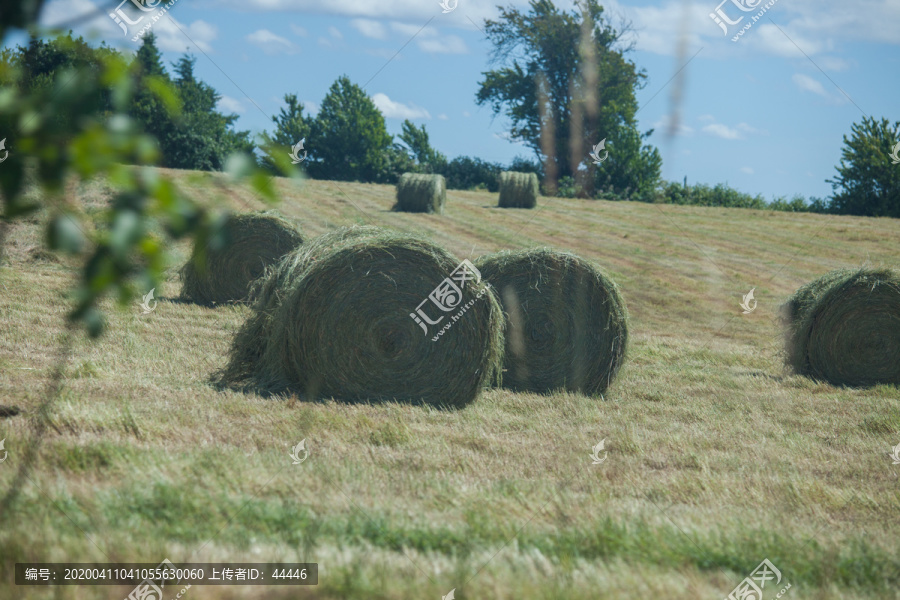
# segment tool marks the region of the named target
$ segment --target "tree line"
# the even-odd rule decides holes
[[[485,22],[485,33],[493,46],[492,69],[483,73],[475,100],[509,121],[509,138],[532,150],[532,158],[519,156],[508,165],[463,155],[450,160],[432,146],[427,129],[406,119],[397,138],[388,133],[383,115],[362,88],[343,74],[330,86],[315,117],[306,113],[296,94],[287,93],[279,113],[272,118],[273,130],[251,140],[250,132],[235,130],[236,115],[218,111],[219,93],[193,73],[196,59],[186,53],[166,70],[153,33],[146,35],[136,55],[137,89],[127,114],[157,141],[161,166],[184,169],[223,170],[227,157],[236,152],[248,153],[262,167],[276,174],[291,148],[303,139],[305,156],[301,167],[311,178],[394,184],[404,172],[442,174],[450,189],[498,189],[498,174],[505,170],[537,172],[544,195],[568,197],[900,217],[900,167],[889,160],[893,144],[900,141],[900,124],[867,117],[853,127],[852,136],[844,139],[843,156],[832,183],[832,198],[778,198],[770,202],[720,183],[713,186],[662,181],[660,152],[645,141],[653,132],[637,130],[635,92],[643,86],[647,75],[625,56],[630,49],[621,47],[622,33],[608,22],[597,0],[584,0],[576,11],[560,11],[551,0],[532,0],[527,11],[501,7],[499,19]],[[23,69],[32,87],[50,89],[60,74],[75,68],[96,68],[117,51],[104,45],[94,48],[70,33],[51,40],[33,39],[24,47],[5,51],[0,58]],[[113,88],[92,97],[98,111],[110,113]],[[604,161],[591,160],[602,135]]]

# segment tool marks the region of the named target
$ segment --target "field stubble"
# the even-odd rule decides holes
[[[212,389],[207,378],[224,364],[232,335],[249,313],[243,305],[212,309],[169,301],[179,294],[176,269],[190,249],[179,245],[169,280],[157,290],[158,307],[148,315],[108,304],[108,332],[96,343],[79,337],[34,470],[14,506],[0,506],[0,598],[122,598],[129,589],[108,587],[17,588],[10,583],[15,561],[145,562],[307,561],[321,564],[317,588],[192,587],[189,598],[439,598],[455,587],[457,598],[722,598],[765,557],[792,583],[788,598],[897,598],[900,587],[900,469],[886,454],[900,439],[900,395],[895,387],[839,388],[791,375],[784,370],[778,307],[798,286],[832,268],[900,264],[900,221],[757,211],[540,198],[536,210],[498,209],[491,193],[449,191],[444,217],[391,212],[394,187],[308,180],[301,185],[279,181],[285,201],[277,208],[312,236],[338,225],[369,223],[420,233],[464,259],[495,251],[549,245],[594,260],[619,285],[632,318],[627,363],[602,401],[574,394],[538,395],[491,389],[465,410],[448,411],[396,403],[361,405],[266,398]],[[11,227],[0,282],[0,404],[18,406],[24,414],[0,421],[10,458],[0,465],[0,489],[12,483],[59,343],[73,273],[68,262],[41,253],[39,222]],[[172,171],[181,186],[201,197],[213,176]],[[236,188],[225,201],[236,211],[263,208],[248,189]],[[101,184],[81,188],[83,206],[101,207],[108,194]],[[743,316],[738,302],[754,287],[759,308]],[[310,458],[294,466],[288,453],[305,438]],[[604,438],[608,459],[592,465],[590,450]]]

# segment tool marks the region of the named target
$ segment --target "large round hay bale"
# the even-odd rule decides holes
[[[401,177],[397,185],[397,201],[392,210],[407,212],[420,212],[442,214],[446,200],[446,185],[445,178],[441,175],[405,173]]]
[[[303,240],[294,225],[274,214],[268,213],[230,215],[223,226],[222,247],[212,248],[206,243],[195,243],[190,260],[181,269],[182,286],[181,299],[203,305],[210,305],[248,300],[251,284],[264,273],[267,267],[276,263],[284,256],[302,244]]]
[[[506,316],[506,336],[503,385],[515,390],[545,392],[562,389],[593,395],[602,394],[613,380],[624,361],[628,336],[628,318],[624,301],[615,283],[591,263],[575,255],[547,249],[534,249],[483,256],[475,263],[485,280],[493,286],[500,297]]]
[[[422,238],[374,227],[341,228],[307,243],[288,256],[254,287],[253,314],[235,336],[226,367],[215,377],[222,386],[272,394],[293,392],[307,398],[326,397],[349,401],[395,400],[461,407],[473,401],[483,387],[495,384],[500,374],[503,346],[503,319],[498,300],[489,287],[471,280],[462,283],[459,278],[460,261],[443,249]],[[437,287],[446,285],[447,277],[456,283],[457,293],[433,296]],[[446,310],[435,305],[443,301]]]
[[[537,175],[533,173],[511,172],[501,172],[500,177],[498,207],[527,208],[532,208],[536,206],[539,192],[539,184]]]
[[[799,288],[783,307],[786,335],[787,364],[797,373],[837,385],[862,386],[881,384],[900,384],[900,272],[887,269],[835,270]]]

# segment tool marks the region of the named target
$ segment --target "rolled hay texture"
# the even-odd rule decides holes
[[[494,287],[501,299],[506,318],[503,385],[515,390],[545,393],[562,389],[592,395],[602,394],[614,379],[625,359],[628,336],[628,318],[625,303],[615,283],[590,262],[572,254],[545,248],[483,256],[475,263],[485,280]]]
[[[781,308],[786,331],[786,361],[794,372],[837,385],[864,386],[883,384],[900,384],[900,272],[889,269],[835,270],[799,288]]]
[[[272,213],[250,213],[229,216],[223,227],[223,244],[221,248],[213,249],[204,243],[194,245],[190,259],[181,269],[182,286],[181,299],[208,306],[230,302],[248,301],[251,284],[265,273],[267,267],[274,264],[303,243],[302,237],[293,224]]]
[[[404,173],[397,184],[397,201],[392,210],[406,212],[420,212],[442,214],[446,200],[446,181],[442,175]]]
[[[539,192],[539,184],[537,175],[533,173],[511,172],[502,172],[500,175],[498,207],[527,208],[532,208],[536,206]]]
[[[490,287],[470,281],[458,287],[458,293],[433,295],[437,288],[447,291],[446,280],[456,273],[461,262],[445,250],[424,239],[375,227],[340,228],[305,244],[283,259],[254,289],[253,314],[235,336],[226,367],[213,377],[222,386],[268,394],[295,393],[309,399],[323,396],[348,401],[393,400],[457,407],[471,403],[483,387],[497,384],[502,364],[503,340],[503,311]],[[439,309],[432,295],[450,309]],[[419,317],[422,312],[433,325]]]

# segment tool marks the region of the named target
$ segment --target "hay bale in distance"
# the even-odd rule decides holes
[[[786,327],[786,363],[797,373],[837,385],[860,386],[883,384],[900,384],[900,272],[888,269],[835,270],[799,288],[783,306],[783,320]]]
[[[223,228],[223,246],[214,250],[205,243],[195,243],[190,260],[181,268],[182,288],[181,299],[207,306],[229,302],[248,301],[252,282],[263,275],[267,267],[276,263],[285,255],[302,244],[302,237],[294,225],[272,213],[247,213],[228,216]]]
[[[498,207],[527,208],[532,208],[536,207],[539,191],[539,184],[537,175],[533,173],[511,172],[502,172],[500,175]]]
[[[372,226],[340,228],[307,243],[288,256],[265,278],[256,283],[253,313],[234,338],[227,366],[213,378],[222,386],[270,394],[297,393],[307,398],[328,397],[347,401],[394,400],[460,407],[474,400],[482,388],[496,383],[502,363],[503,321],[501,306],[489,287],[470,282],[462,287],[461,296],[446,299],[453,310],[441,312],[428,297],[461,263],[445,250],[422,238]],[[426,315],[439,323],[422,328],[411,316],[424,301]],[[451,328],[439,336],[437,331],[452,323]]]
[[[506,314],[506,336],[503,385],[515,390],[545,393],[561,389],[593,395],[602,394],[613,380],[625,359],[628,335],[628,318],[624,301],[615,283],[590,262],[572,254],[545,248],[483,256],[475,263],[485,280],[496,289]]]
[[[446,182],[444,177],[440,175],[405,173],[401,177],[397,185],[397,201],[392,210],[406,212],[421,212],[443,214],[444,206],[446,199]]]

